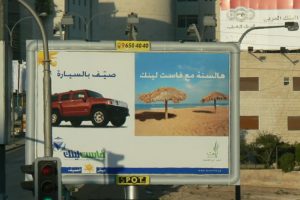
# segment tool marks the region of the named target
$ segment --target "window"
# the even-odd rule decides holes
[[[76,30],[76,18],[77,17],[73,16],[73,20],[74,22],[72,26],[74,31],[75,28]]]
[[[296,91],[300,91],[300,77],[293,77],[293,90]]]
[[[91,97],[99,98],[103,98],[104,97],[100,94],[96,92],[90,91],[88,91],[88,96]]]
[[[86,2],[87,4],[86,0],[84,0],[84,5],[86,8]]]
[[[85,97],[85,93],[83,92],[77,92],[79,93],[75,93],[73,96],[73,99],[76,99],[74,100],[79,99],[84,99]]]
[[[58,101],[58,95],[52,95],[51,98],[52,103],[53,102]]]
[[[195,1],[199,1],[197,0],[176,0],[179,2],[184,2],[188,1],[192,2]]]
[[[81,18],[79,16],[78,21],[78,29],[81,30],[81,26],[82,22],[81,24]]]
[[[61,100],[64,101],[69,100],[70,99],[70,95],[69,94],[65,94],[61,96]]]
[[[86,32],[86,28],[87,24],[86,25],[87,21],[86,17],[84,17],[84,22],[83,20],[84,25],[83,26],[84,32]]]
[[[177,24],[178,22],[177,27],[180,28],[189,28],[187,27],[191,24],[196,24],[197,26],[198,22],[198,16],[196,15],[178,15],[178,20]]]
[[[286,85],[284,86],[289,85],[289,77],[284,77],[284,79],[283,84]]]
[[[288,124],[288,130],[300,130],[300,116],[288,116],[288,120],[287,118]]]
[[[73,0],[73,6],[75,4],[75,0]]]
[[[240,116],[240,129],[252,129],[256,130],[259,129],[259,117],[257,116]]]
[[[78,0],[78,4],[80,7],[81,1],[81,0]]]
[[[257,77],[241,77],[240,80],[240,91],[259,91],[259,78]]]

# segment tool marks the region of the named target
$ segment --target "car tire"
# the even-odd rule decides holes
[[[79,127],[81,125],[82,121],[80,120],[72,120],[70,121],[72,126],[75,127]]]
[[[111,122],[114,126],[118,127],[122,126],[125,122],[126,121],[126,117],[121,117],[123,118],[115,118],[111,120]]]
[[[94,125],[94,126],[99,127],[103,127],[107,125],[109,121],[108,118],[107,114],[105,110],[101,108],[98,108],[94,109],[91,116],[91,120]]]
[[[61,118],[59,113],[56,109],[55,111],[52,111],[51,120],[52,126],[59,126],[61,122]]]

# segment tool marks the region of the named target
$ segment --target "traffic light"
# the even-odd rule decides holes
[[[26,174],[30,174],[31,175],[33,180],[28,181],[30,180],[23,181],[21,182],[21,186],[23,189],[32,191],[33,195],[34,193],[34,164],[30,165],[22,165],[21,167],[21,171]]]
[[[48,157],[42,158],[37,158],[35,162],[35,167],[34,171],[35,175],[35,200],[61,200],[61,163],[59,158]]]

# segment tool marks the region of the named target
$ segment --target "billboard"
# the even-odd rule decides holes
[[[61,158],[62,164],[63,183],[100,183],[104,184],[115,183],[116,176],[131,175],[142,175],[149,184],[204,183],[234,184],[239,178],[239,125],[238,77],[239,50],[234,44],[209,44],[152,43],[150,52],[118,51],[114,42],[87,43],[83,42],[50,42],[52,92],[53,156]],[[41,84],[43,78],[42,53],[36,41],[32,41],[29,45],[28,63],[31,94],[27,100],[30,111],[28,115],[28,137],[33,139],[26,142],[27,159],[28,164],[37,157],[43,157],[43,88]]]
[[[220,15],[220,41],[225,42],[237,42],[242,34],[249,28],[260,26],[271,26],[284,25],[285,22],[291,21],[300,23],[300,0],[273,0],[269,1],[255,0],[221,0]],[[299,31],[290,32],[285,28],[278,28],[274,29],[268,29],[256,30],[249,33],[247,35],[244,39],[241,45],[241,49],[247,49],[248,46],[252,46],[256,49],[274,49],[278,50],[282,47],[286,47],[288,49],[298,49],[300,42]]]

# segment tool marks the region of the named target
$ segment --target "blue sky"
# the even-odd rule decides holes
[[[161,87],[173,87],[179,89],[187,94],[187,99],[183,103],[200,103],[201,98],[207,95],[211,92],[216,91],[229,95],[229,55],[222,53],[186,53],[182,52],[172,53],[164,53],[161,52],[157,53],[137,53],[135,60],[136,99],[136,103],[143,103],[138,100],[138,96],[143,93],[147,93],[152,91]]]

